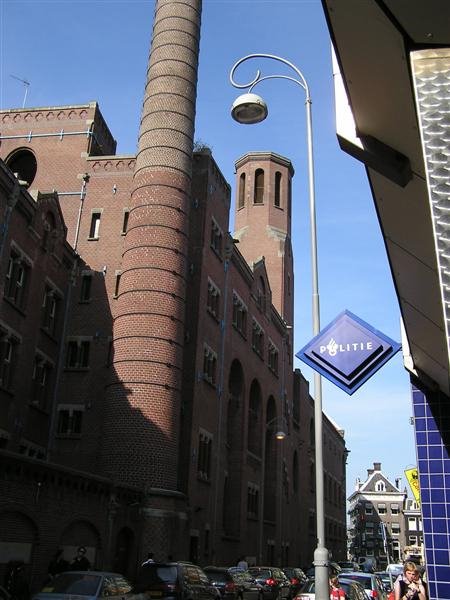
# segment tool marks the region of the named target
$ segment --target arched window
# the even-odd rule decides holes
[[[378,481],[375,486],[376,491],[379,492],[384,492],[386,489],[385,483],[382,481]]]
[[[253,380],[250,388],[248,416],[248,438],[247,442],[249,451],[258,456],[261,456],[261,419],[262,397],[261,388],[257,380]]]
[[[259,283],[257,291],[257,301],[259,306],[263,312],[265,312],[267,307],[266,300],[266,288],[264,280],[261,276],[259,279]]]
[[[246,177],[245,173],[241,173],[239,180],[239,184],[238,203],[238,209],[242,209],[245,205],[245,191]]]
[[[277,171],[275,174],[275,180],[274,201],[274,205],[277,207],[281,207],[281,188],[282,176],[281,172]]]
[[[255,172],[254,196],[254,204],[263,204],[264,198],[264,171],[261,169],[257,169]]]

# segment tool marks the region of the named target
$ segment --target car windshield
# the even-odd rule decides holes
[[[346,579],[351,579],[360,583],[366,589],[372,589],[372,581],[370,575],[369,577],[365,577],[362,575],[346,574]]]
[[[207,569],[205,569],[205,572],[210,580],[216,582],[225,582],[229,580],[230,576],[224,571],[215,571]]]
[[[48,593],[73,594],[85,596],[95,596],[102,578],[98,575],[93,574],[71,573],[62,573],[55,577],[50,584],[46,585],[42,591]]]
[[[310,580],[309,582],[308,580],[302,588],[300,593],[315,593],[315,582],[314,580]]]
[[[143,591],[150,586],[158,586],[168,584],[175,584],[177,580],[177,568],[174,566],[162,566],[149,563],[149,564],[143,566],[138,575],[135,588],[138,592],[142,590]]]

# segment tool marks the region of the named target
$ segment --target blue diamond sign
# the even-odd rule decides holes
[[[295,355],[301,360],[339,387],[351,395],[400,350],[401,345],[376,329],[346,309],[339,315],[303,348]]]

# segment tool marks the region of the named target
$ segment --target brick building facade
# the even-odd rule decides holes
[[[149,73],[137,156],[116,156],[114,140],[96,104],[0,111],[1,211],[4,216],[1,244],[0,278],[3,294],[0,310],[1,347],[0,426],[2,469],[0,511],[0,530],[0,566],[13,557],[26,561],[33,587],[37,587],[52,553],[61,546],[69,559],[78,544],[85,545],[94,566],[114,568],[131,576],[149,549],[159,558],[189,558],[200,564],[231,564],[244,553],[250,561],[306,565],[312,560],[315,538],[313,403],[306,380],[292,366],[293,262],[290,240],[293,167],[288,159],[271,153],[249,153],[237,162],[236,235],[229,235],[230,189],[207,148],[192,154],[200,4],[193,0],[182,5],[161,0],[157,4]],[[343,434],[324,416],[327,544],[336,559],[345,557],[345,443]],[[179,63],[193,66],[180,91]],[[280,443],[274,435],[281,428],[287,435]],[[171,92],[178,102],[166,102]],[[174,47],[184,56],[171,56]]]

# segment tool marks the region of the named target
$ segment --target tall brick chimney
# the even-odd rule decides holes
[[[125,240],[120,283],[114,326],[113,378],[107,393],[102,456],[104,471],[121,483],[136,485],[153,494],[159,489],[160,496],[176,495],[178,470],[178,444],[185,308],[187,243],[200,28],[201,0],[157,0],[142,116],[128,228]]]

